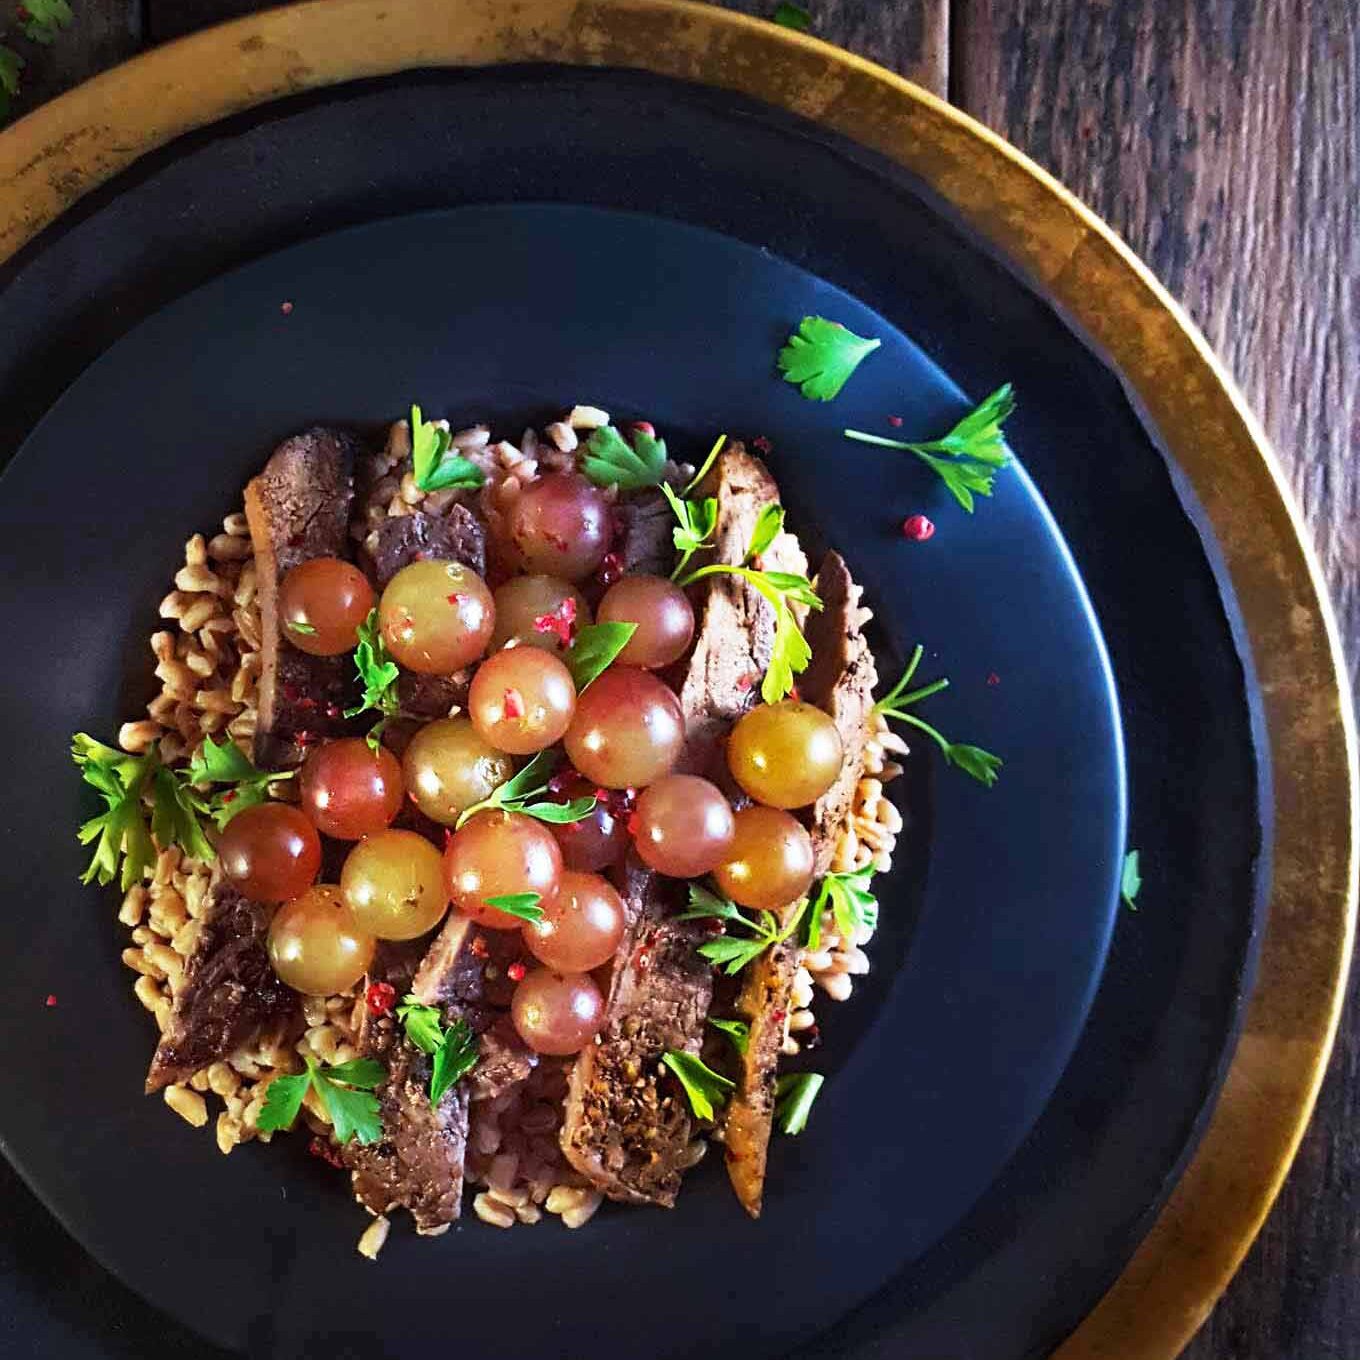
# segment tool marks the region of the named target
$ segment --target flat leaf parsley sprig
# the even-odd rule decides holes
[[[587,440],[580,466],[583,474],[599,486],[617,486],[621,491],[638,490],[663,483],[668,454],[665,442],[641,427],[634,427],[630,432],[631,442],[610,424],[593,431]]]
[[[323,1069],[309,1057],[304,1057],[306,1070],[299,1074],[274,1078],[269,1085],[258,1121],[258,1129],[263,1132],[285,1131],[292,1128],[309,1088],[314,1088],[330,1118],[336,1141],[343,1145],[355,1138],[362,1146],[376,1142],[382,1137],[379,1100],[371,1092],[386,1079],[386,1072],[381,1063],[371,1059],[360,1059]]]
[[[777,356],[777,364],[786,381],[799,387],[801,394],[809,400],[830,401],[837,396],[861,362],[882,344],[880,339],[860,337],[840,324],[819,316],[804,316],[796,333],[792,334]]]
[[[852,429],[844,429],[844,437],[864,443],[912,452],[936,472],[959,504],[970,514],[974,509],[974,495],[992,496],[995,473],[1009,463],[1010,457],[1003,444],[1001,426],[1015,408],[1012,384],[1006,383],[991,394],[940,439],[916,442],[899,440]]]
[[[356,631],[358,640],[354,653],[355,666],[363,688],[360,703],[344,710],[345,718],[352,718],[371,711],[379,715],[378,720],[370,730],[365,739],[370,748],[376,750],[383,730],[389,720],[400,713],[400,702],[397,687],[400,671],[387,649],[378,624],[378,612],[375,607]]]
[[[909,706],[947,688],[950,682],[942,678],[914,690],[908,689],[924,654],[923,646],[917,645],[902,677],[892,689],[874,705],[873,712],[908,724],[926,733],[940,748],[947,763],[960,769],[989,788],[995,783],[1003,761],[995,755],[977,746],[949,742],[937,729],[915,714],[907,711]]]
[[[698,1119],[713,1120],[717,1109],[725,1104],[728,1094],[735,1089],[735,1082],[712,1070],[698,1056],[679,1050],[667,1050],[660,1061],[676,1076],[684,1091],[693,1113]]]
[[[594,810],[597,800],[591,796],[560,802],[540,799],[540,795],[550,792],[550,779],[560,760],[557,751],[550,749],[539,753],[511,778],[495,788],[488,798],[467,808],[458,818],[455,829],[461,829],[472,816],[484,810],[499,810],[518,813],[552,824],[565,824],[581,820]]]
[[[418,488],[426,492],[460,488],[475,489],[483,485],[486,477],[480,468],[452,447],[450,432],[442,426],[423,420],[420,406],[412,405],[410,423],[413,477]]]
[[[429,1091],[431,1108],[436,1108],[445,1093],[474,1067],[479,1057],[479,1041],[464,1019],[458,1017],[446,1027],[440,1008],[420,1002],[413,994],[407,994],[397,1009],[397,1015],[404,1025],[406,1036],[410,1042],[433,1060]]]
[[[869,886],[876,871],[872,862],[859,869],[826,875],[806,914],[805,945],[813,953],[821,948],[821,918],[829,906],[838,932],[844,940],[852,940],[858,929],[876,930],[878,922],[879,905]]]
[[[674,919],[682,921],[708,919],[721,921],[728,927],[739,926],[748,933],[740,935],[729,933],[721,934],[699,946],[697,952],[729,975],[735,975],[766,950],[788,938],[793,932],[802,914],[801,910],[793,910],[787,923],[781,926],[777,917],[768,910],[759,911],[754,919],[746,915],[732,902],[695,883],[690,883],[689,906]]]

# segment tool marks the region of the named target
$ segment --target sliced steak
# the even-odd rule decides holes
[[[622,884],[631,924],[614,965],[607,1024],[595,1043],[583,1050],[572,1067],[560,1141],[568,1162],[610,1198],[626,1202],[673,1206],[687,1162],[693,1124],[685,1098],[660,1059],[667,1049],[698,1053],[713,988],[710,966],[695,950],[706,936],[701,926],[672,918],[677,885],[633,866]]]
[[[481,522],[465,505],[454,503],[436,515],[417,509],[411,513],[386,519],[364,541],[372,576],[380,590],[404,567],[417,560],[432,559],[457,561],[484,577],[486,573],[486,532]]]
[[[245,506],[255,553],[262,636],[255,760],[262,768],[284,768],[299,764],[308,737],[336,736],[346,730],[341,710],[352,702],[353,664],[349,656],[313,657],[296,649],[281,633],[277,607],[279,581],[290,568],[315,557],[347,557],[349,513],[353,496],[352,467],[356,449],[348,435],[318,427],[284,441],[245,490]]]
[[[676,522],[668,502],[659,490],[648,489],[620,500],[613,511],[618,528],[615,550],[622,559],[622,569],[625,574],[639,573],[668,576],[674,566],[676,558],[673,535]]]
[[[278,979],[269,961],[266,937],[274,909],[243,897],[219,872],[214,875],[200,921],[200,929],[173,1004],[170,1019],[155,1052],[146,1081],[146,1090],[151,1093],[169,1084],[186,1081],[195,1071],[226,1057],[269,1025],[285,1023],[300,1013],[300,996]]]
[[[840,773],[830,789],[818,800],[811,811],[810,828],[815,854],[815,872],[821,876],[830,868],[838,840],[851,815],[856,787],[861,776],[877,677],[873,656],[861,629],[871,615],[861,604],[862,589],[853,580],[841,556],[832,550],[823,560],[817,578],[817,591],[823,603],[822,611],[809,617],[805,633],[813,656],[799,688],[803,698],[826,711],[834,721],[842,740],[844,759]]]

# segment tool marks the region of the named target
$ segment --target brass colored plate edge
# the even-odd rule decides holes
[[[1014,147],[928,92],[861,58],[769,23],[681,0],[323,0],[313,0],[200,32],[107,71],[0,132],[0,262],[5,261],[86,192],[173,137],[284,95],[408,69],[537,61],[634,68],[738,92],[814,121],[890,158],[926,182],[1031,279],[1103,350],[1188,478],[1218,541],[1243,617],[1260,683],[1274,783],[1274,873],[1255,985],[1226,1082],[1200,1147],[1150,1232],[1107,1295],[1056,1354],[1062,1360],[1173,1360],[1204,1320],[1252,1242],[1285,1176],[1312,1110],[1336,1032],[1353,941],[1356,900],[1356,733],[1340,643],[1316,559],[1265,436],[1194,325],[1114,231]]]

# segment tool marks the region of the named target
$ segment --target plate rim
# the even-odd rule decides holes
[[[489,66],[528,62],[627,67],[743,94],[814,122],[889,158],[920,179],[1085,335],[1119,378],[1200,505],[1241,610],[1261,696],[1273,782],[1272,876],[1253,991],[1221,1093],[1199,1147],[1149,1232],[1111,1289],[1056,1353],[1057,1360],[1173,1360],[1207,1316],[1265,1219],[1301,1140],[1328,1062],[1343,1002],[1356,918],[1357,754],[1355,723],[1339,635],[1312,545],[1264,433],[1195,325],[1115,231],[1015,147],[931,93],[860,57],[762,20],[684,0],[522,0],[511,23],[495,0],[467,0],[455,10],[436,0],[310,0],[221,25],[143,54],[43,106],[0,133],[0,265],[97,185],[180,134],[286,95],[419,67]]]

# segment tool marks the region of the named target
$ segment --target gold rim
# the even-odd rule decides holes
[[[1263,929],[1257,982],[1222,1094],[1200,1147],[1160,1217],[1117,1282],[1057,1354],[1063,1360],[1172,1360],[1203,1321],[1248,1248],[1280,1187],[1314,1104],[1339,1018],[1355,917],[1356,739],[1339,640],[1316,563],[1264,435],[1195,327],[1114,232],[1014,147],[925,91],[858,57],[759,20],[678,0],[466,0],[316,0],[221,26],[146,54],[87,83],[0,133],[0,263],[90,189],[174,136],[287,94],[416,67],[487,65],[529,61],[635,68],[738,92],[801,115],[887,156],[927,182],[1040,287],[1102,348],[1132,390],[1208,514],[1243,615],[1261,687],[1274,782],[1274,881]]]

